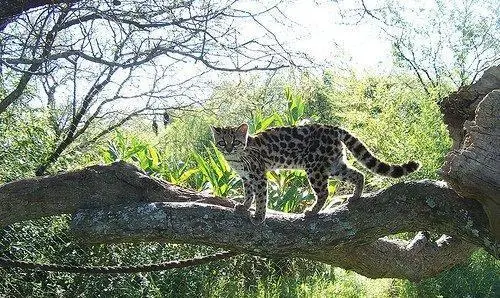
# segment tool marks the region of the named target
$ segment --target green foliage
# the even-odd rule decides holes
[[[197,170],[202,174],[204,180],[207,181],[207,186],[211,189],[213,194],[217,196],[224,197],[228,196],[230,191],[234,190],[239,181],[236,177],[234,172],[232,171],[221,153],[214,146],[211,148],[206,148],[206,156],[204,157],[196,153],[192,153],[197,166]]]
[[[315,99],[312,111],[314,113],[326,105],[334,108],[328,112],[322,111],[321,122],[330,122],[345,127],[356,135],[380,158],[393,163],[400,163],[412,159],[419,160],[423,166],[417,173],[400,179],[439,179],[438,172],[446,153],[451,146],[451,142],[442,119],[435,97],[427,95],[417,87],[418,83],[415,79],[404,77],[373,77],[359,78],[353,76],[336,77],[336,83],[342,87],[331,87],[319,82],[320,87]],[[395,180],[374,175],[366,170],[360,165],[355,166],[366,173],[369,186],[378,188],[387,186]],[[326,73],[323,80],[327,82],[331,80],[331,74]]]
[[[419,283],[414,283],[403,280],[399,280],[395,282],[394,286],[400,297],[494,297],[498,297],[500,289],[500,262],[495,259],[482,250],[474,252],[470,259],[469,264],[456,267],[442,273],[436,277],[425,280]]]
[[[303,119],[304,121],[306,106],[306,102],[300,94],[293,92],[289,86],[284,89],[284,100],[287,104],[285,109],[281,112],[276,110],[268,115],[266,115],[261,109],[251,112],[252,117],[249,123],[249,129],[250,133],[257,133],[267,129],[267,128],[275,126],[297,126]]]
[[[158,146],[167,158],[168,157],[180,161],[185,161],[191,158],[192,152],[203,152],[208,145],[209,147],[212,137],[209,127],[216,122],[215,121],[214,115],[201,108],[200,110],[193,112],[176,113],[172,112],[171,118],[173,118],[173,121],[165,127],[165,131],[160,137],[158,141]]]
[[[303,99],[300,95],[292,93],[291,88],[285,88],[285,97],[288,103],[287,109],[284,114],[281,121],[280,125],[287,125],[294,126],[298,125],[300,120],[303,118],[305,109],[305,103]]]
[[[170,182],[178,185],[192,188],[198,191],[210,189],[214,195],[224,197],[234,190],[239,182],[220,152],[213,147],[206,147],[202,155],[193,151],[188,161],[181,161],[175,160],[172,156],[167,158],[168,163],[163,161],[163,155],[157,147],[145,141],[133,136],[127,137],[121,132],[117,132],[113,138],[107,142],[107,145],[100,148],[100,156],[103,162],[108,163],[120,160],[134,163],[150,175],[156,175]]]
[[[127,137],[119,131],[117,131],[113,139],[108,141],[106,146],[101,146],[100,151],[100,156],[103,162],[108,163],[120,160],[137,163],[136,164],[149,174],[151,174],[159,171],[160,167],[160,155],[157,149],[152,145],[133,136]]]
[[[215,91],[205,106],[217,120],[217,124],[224,125],[234,125],[246,122],[257,112],[268,116],[274,113],[283,111],[286,107],[286,103],[283,99],[283,87],[288,81],[286,77],[277,77],[269,78],[252,76],[244,80],[241,80],[236,83],[227,82],[220,85]]]
[[[300,212],[304,210],[308,203],[313,202],[314,198],[307,181],[307,178],[303,171],[291,170],[276,170],[267,173],[268,185],[268,207],[285,212]],[[282,113],[274,112],[267,116],[263,115],[262,111],[252,112],[252,118],[249,124],[249,129],[251,133],[257,133],[273,126],[295,126],[305,119],[306,102],[302,96],[292,90],[289,86],[284,89],[284,99],[287,103],[286,108]]]
[[[309,187],[305,173],[301,171],[293,170],[275,170],[266,174],[269,182],[268,187],[268,196],[269,198],[268,207],[274,210],[279,210],[285,212],[297,213],[303,211],[308,204],[314,200],[314,196]]]
[[[176,185],[183,186],[189,186],[194,189],[203,189],[205,184],[205,180],[200,176],[198,177],[194,174],[200,173],[198,169],[192,167],[192,163],[188,161],[186,162],[178,161],[171,159],[170,161],[163,163],[159,173],[165,180],[170,182]]]
[[[250,121],[249,122],[249,132],[252,133],[257,133],[263,131],[272,126],[275,122],[280,117],[279,114],[275,113],[270,116],[264,116],[261,111],[256,111],[258,112],[252,113],[252,117]]]
[[[15,105],[0,115],[0,184],[25,177],[33,175],[36,168],[40,163],[50,152],[55,141],[55,137],[49,128],[48,114],[44,110],[26,109],[20,106]]]

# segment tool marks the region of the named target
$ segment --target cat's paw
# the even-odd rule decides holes
[[[240,214],[249,215],[250,212],[248,207],[247,207],[242,204],[236,204],[234,208],[235,212]]]
[[[344,204],[348,204],[356,201],[360,199],[360,196],[352,195],[354,196],[352,196],[348,198],[344,201]]]
[[[252,223],[257,226],[262,224],[265,220],[265,215],[263,216],[254,216],[250,218]]]
[[[315,211],[311,209],[308,209],[304,211],[304,217],[312,217],[316,215],[317,215],[318,211]]]

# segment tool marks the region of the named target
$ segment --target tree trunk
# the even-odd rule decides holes
[[[500,66],[495,66],[487,70],[479,81],[463,88],[444,99],[441,104],[441,108],[444,118],[454,142],[453,149],[446,157],[442,170],[442,177],[457,193],[466,198],[476,199],[483,205],[490,222],[491,229],[497,240],[500,241],[500,114]]]

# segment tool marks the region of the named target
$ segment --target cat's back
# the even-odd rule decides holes
[[[327,135],[331,135],[335,133],[338,129],[338,127],[329,125],[317,124],[310,124],[308,125],[292,126],[272,127],[265,130],[255,135],[254,134],[254,139],[259,141],[259,143],[266,142],[279,142],[302,141],[306,141]]]

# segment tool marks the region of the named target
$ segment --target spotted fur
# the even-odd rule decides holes
[[[371,171],[381,175],[397,178],[415,171],[420,167],[419,162],[412,161],[399,165],[394,165],[381,161],[372,154],[360,140],[344,129],[337,127],[317,124],[292,127],[277,127],[268,129],[253,136],[249,136],[247,123],[236,127],[212,127],[215,145],[222,152],[232,168],[242,177],[245,193],[245,198],[243,204],[237,205],[235,210],[247,213],[254,198],[256,202],[255,214],[251,221],[258,225],[263,222],[265,218],[267,202],[267,181],[265,175],[266,171],[277,169],[305,169],[309,182],[315,194],[316,200],[315,204],[305,212],[306,217],[318,213],[325,203],[328,195],[328,178],[330,177],[349,182],[355,185],[355,190],[350,200],[357,199],[361,196],[364,185],[364,176],[361,172],[346,164],[345,146],[351,151],[355,158]]]

